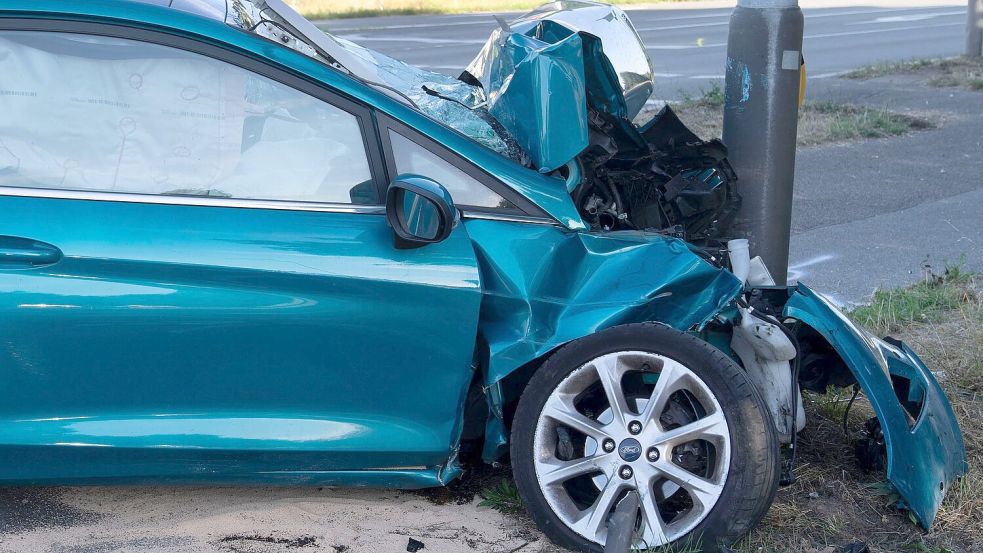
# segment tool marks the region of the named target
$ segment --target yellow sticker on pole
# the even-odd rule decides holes
[[[801,108],[804,102],[805,95],[806,91],[806,86],[807,72],[803,55],[800,59],[800,80],[799,103],[799,107]]]

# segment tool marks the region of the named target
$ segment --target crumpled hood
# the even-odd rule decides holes
[[[509,24],[502,21],[462,76],[463,80],[480,85],[487,94],[489,111],[530,155],[533,166],[545,173],[558,169],[584,151],[589,145],[588,108],[630,122],[643,108],[654,87],[654,73],[643,43],[625,13],[618,8],[604,3],[580,0],[565,0],[546,4]]]

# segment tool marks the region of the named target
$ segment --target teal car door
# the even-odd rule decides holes
[[[395,249],[381,199],[389,179],[370,110],[276,69],[186,40],[144,33],[139,41],[101,27],[98,33],[0,29],[0,311],[0,481],[103,479],[310,481],[410,486],[433,484],[447,475],[460,431],[464,401],[471,379],[481,289],[475,254],[462,224],[443,242],[409,250]]]

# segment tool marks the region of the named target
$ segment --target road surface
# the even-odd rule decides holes
[[[810,79],[823,79],[853,68],[882,61],[959,55],[964,47],[966,18],[966,2],[938,0],[895,0],[888,2],[863,2],[861,7],[825,0],[802,0],[806,31],[803,49]],[[722,81],[731,4],[716,2],[690,2],[682,4],[673,3],[644,8],[628,8],[628,12],[647,48],[657,75],[656,99],[677,99],[683,91],[692,94],[716,81]],[[456,76],[473,58],[497,24],[491,14],[401,16],[323,21],[318,24],[326,30],[415,65]],[[503,14],[508,19],[519,14]]]

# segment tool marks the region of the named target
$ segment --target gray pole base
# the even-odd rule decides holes
[[[968,4],[966,54],[969,57],[977,58],[983,56],[983,0],[969,0]]]
[[[778,284],[784,284],[787,279],[800,81],[800,57],[803,33],[803,14],[793,1],[790,7],[745,7],[745,4],[758,5],[763,0],[740,2],[731,17],[727,53],[723,139],[729,150],[729,157],[738,176],[738,188],[744,199],[734,227],[738,235],[750,239],[752,255],[761,255]]]

